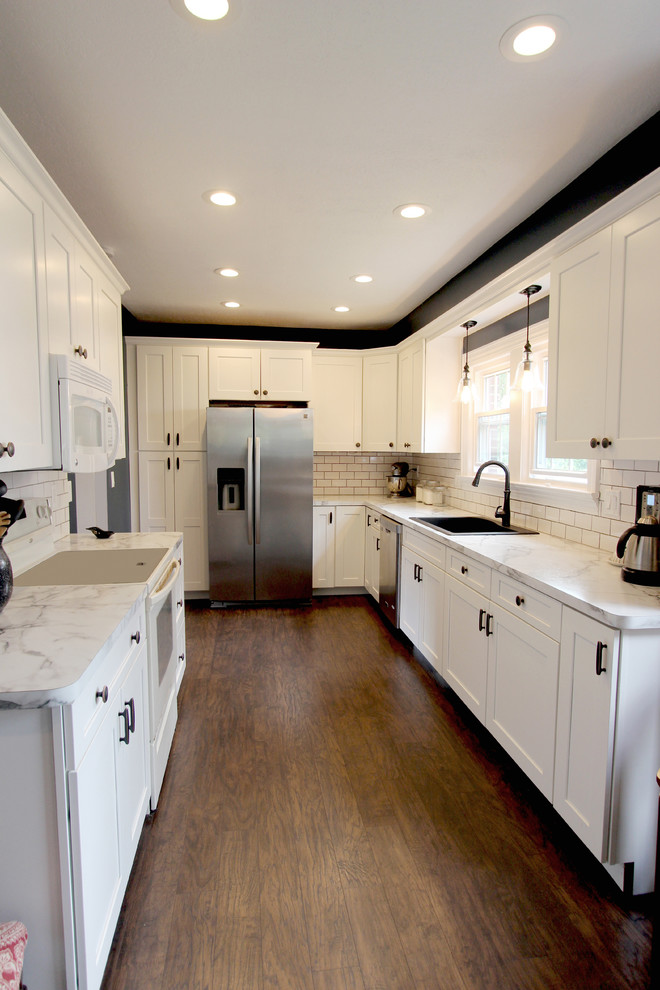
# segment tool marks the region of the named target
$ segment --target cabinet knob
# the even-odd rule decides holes
[[[461,573],[464,574],[464,575],[468,573],[468,567],[464,565],[462,565],[461,568]]]
[[[410,443],[406,442],[404,442],[404,448],[408,448],[410,447]]]
[[[259,395],[259,390],[257,389],[252,390],[254,391],[254,395]]]
[[[141,636],[140,637],[140,632],[139,630],[137,631],[131,635],[131,642],[133,641],[137,644],[141,643],[140,642]]]
[[[180,600],[176,603],[179,608],[183,607],[184,602],[182,601],[184,600]]]
[[[184,661],[185,653],[184,655],[183,653],[178,656],[179,661],[182,662]]]
[[[87,349],[82,347],[82,345],[78,345],[74,350],[74,353],[80,356],[86,360],[88,355]]]
[[[356,448],[359,448],[361,446],[360,442],[356,442],[355,444]]]
[[[4,456],[5,452],[9,457],[13,457],[15,453],[15,446],[13,442],[10,441],[6,444],[0,443],[0,457]]]
[[[268,395],[268,390],[266,389],[263,390],[263,394],[264,396]]]
[[[604,437],[602,441],[602,447],[605,449],[612,445],[612,441],[608,438]]]
[[[515,601],[516,605],[520,607],[524,604],[524,597],[517,595],[516,594]]]
[[[392,448],[393,448],[394,444],[393,442],[389,442],[389,447]]]
[[[100,690],[97,690],[95,696],[97,700],[101,699],[104,704],[107,703],[109,696],[109,691],[107,685]]]
[[[599,446],[600,446],[600,442],[596,437],[592,437],[589,442],[591,448],[595,448]]]

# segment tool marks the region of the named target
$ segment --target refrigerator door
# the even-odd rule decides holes
[[[208,518],[210,599],[214,601],[254,601],[253,482],[253,440],[253,408],[223,408],[209,407],[207,415]]]
[[[313,428],[312,410],[304,408],[256,408],[255,413],[255,438],[254,442],[255,472],[255,599],[259,601],[308,599],[312,593]]]

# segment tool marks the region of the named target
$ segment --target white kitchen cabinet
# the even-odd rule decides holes
[[[445,547],[409,529],[404,529],[400,571],[400,628],[438,672],[442,672],[443,646],[443,632]]]
[[[206,453],[202,451],[180,451],[175,452],[146,450],[138,452],[140,525],[141,532],[183,532],[186,556],[185,591],[205,591],[209,588],[208,567]]]
[[[489,621],[492,634],[488,640],[488,662],[486,726],[495,738],[550,802],[553,794],[559,658],[559,644],[529,625],[525,620],[491,603]]]
[[[615,740],[614,736],[619,652],[619,632],[569,609],[565,609],[562,630],[556,748],[556,765],[553,803],[555,808],[599,860],[606,861],[609,840],[611,787]]]
[[[660,430],[656,407],[657,368],[660,361],[660,339],[647,331],[660,320],[660,301],[655,290],[655,278],[660,260],[660,197],[656,197],[557,258],[551,267],[551,296],[549,346],[548,447],[550,456],[632,459],[657,458]]]
[[[364,587],[377,602],[379,598],[379,567],[380,535],[379,514],[368,508],[365,511],[365,551],[364,574]]]
[[[311,348],[246,346],[214,346],[209,349],[209,396],[211,400],[255,401],[261,400],[293,402],[309,400],[311,392]]]
[[[397,450],[409,453],[421,452],[424,448],[423,444],[424,410],[424,376],[425,372],[424,349],[424,340],[419,340],[404,349],[398,354],[398,393],[397,416]]]
[[[45,264],[42,199],[29,182],[0,150],[0,318],[4,333],[5,353],[0,365],[0,469],[5,472],[47,467],[53,463],[45,278]]]
[[[314,589],[358,587],[364,586],[365,533],[364,505],[334,505],[332,506],[315,506],[313,516],[313,570],[312,583]]]
[[[362,357],[353,354],[320,352],[312,356],[312,397],[311,402],[314,418],[314,451],[354,451],[362,448]]]
[[[486,701],[488,670],[488,638],[492,632],[492,627],[487,627],[489,602],[484,596],[447,574],[445,578],[444,635],[444,658],[443,675],[448,684],[473,713],[485,724],[486,718]]]
[[[395,449],[397,424],[397,385],[398,359],[395,353],[365,355],[363,359],[362,418],[362,446],[367,451],[389,451]]]
[[[206,410],[208,406],[208,347],[139,345],[137,349],[137,386],[138,446],[141,451],[200,451],[206,449]]]

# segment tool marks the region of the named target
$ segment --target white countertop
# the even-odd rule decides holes
[[[116,585],[15,587],[11,598],[0,615],[0,707],[40,707],[69,703],[78,693],[79,683],[96,659],[113,645],[124,619],[135,606],[145,599],[151,578],[142,583]],[[98,541],[92,535],[73,534],[55,543],[55,552],[64,550],[135,549],[154,547],[173,549],[181,538],[181,533],[129,533],[115,535],[106,541]]]
[[[464,516],[470,514],[450,506],[432,506],[410,499],[390,499],[386,497],[363,497],[348,496],[335,499],[321,498],[313,500],[316,505],[363,504],[384,514],[447,546],[458,547],[468,556],[485,563],[500,571],[605,624],[621,629],[660,629],[660,589],[627,583],[622,580],[620,568],[610,563],[610,553],[544,535],[450,536],[411,520],[412,516]]]

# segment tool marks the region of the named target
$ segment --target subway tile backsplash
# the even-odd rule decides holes
[[[69,534],[69,511],[72,495],[70,483],[66,471],[45,471],[6,473],[3,478],[8,488],[7,496],[19,498],[49,497],[51,502],[53,531],[53,538],[57,540]]]
[[[594,514],[558,508],[551,505],[533,503],[513,498],[511,502],[513,522],[559,538],[612,552],[621,533],[635,521],[636,487],[641,484],[660,486],[660,461],[606,461],[601,462],[600,483],[601,499]],[[329,498],[345,495],[388,495],[386,479],[393,461],[405,461],[416,466],[418,479],[438,481],[446,487],[446,503],[457,508],[488,515],[493,514],[501,499],[476,489],[466,490],[455,483],[460,474],[460,456],[455,454],[430,454],[326,452],[314,455],[314,494],[318,497]],[[616,510],[606,509],[606,498],[610,492],[615,494]]]

